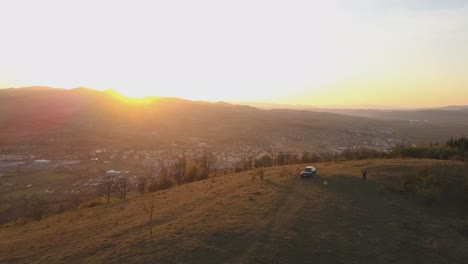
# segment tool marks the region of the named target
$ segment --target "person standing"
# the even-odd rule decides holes
[[[366,180],[367,170],[366,169],[362,169],[362,172],[363,180]]]

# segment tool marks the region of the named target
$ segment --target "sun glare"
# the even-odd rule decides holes
[[[146,104],[150,102],[155,100],[155,98],[151,98],[147,96],[136,96],[126,95],[117,91],[113,90],[107,90],[104,92],[106,92],[112,95],[113,98],[126,104],[133,105],[137,105]]]
[[[150,95],[150,94],[137,93],[133,92],[130,89],[129,91],[123,90],[122,93],[119,89],[118,93],[120,94],[120,98],[133,101],[140,101],[144,99],[146,97]]]
[[[227,3],[223,1],[186,1],[182,4],[169,1],[141,1],[138,5],[128,2],[110,1],[65,3],[61,1],[47,0],[38,2],[30,1],[28,8],[11,0],[0,17],[0,31],[6,40],[0,43],[0,88],[40,85],[68,88],[83,86],[101,90],[110,87],[131,98],[140,98],[150,95],[212,101],[255,101],[315,103],[321,105],[333,104],[338,93],[358,95],[341,102],[345,104],[389,104],[394,90],[412,90],[416,79],[419,86],[431,87],[427,95],[433,103],[438,100],[437,90],[450,91],[444,103],[459,104],[468,101],[468,79],[460,76],[468,76],[468,54],[465,44],[468,40],[468,6],[450,6],[442,10],[437,8],[390,8],[376,4],[351,4],[347,1],[240,1]],[[373,83],[372,89],[379,96],[367,97],[362,95],[366,90],[355,83]],[[411,96],[406,104],[425,105],[421,98]],[[71,19],[79,14],[87,19]],[[18,14],[29,19],[16,19]]]

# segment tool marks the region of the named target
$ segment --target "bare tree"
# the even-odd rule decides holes
[[[144,175],[137,177],[137,189],[140,194],[143,194],[145,192],[147,183],[148,181],[148,177]]]
[[[44,198],[36,197],[32,197],[33,200],[32,207],[30,210],[29,219],[37,220],[38,221],[42,219],[46,213],[48,209],[48,202]]]
[[[210,171],[215,159],[211,152],[204,151],[203,155],[202,156],[199,161],[201,169],[202,169],[201,176],[202,179],[207,179],[209,176]]]
[[[271,167],[273,165],[273,161],[272,157],[268,154],[265,154],[260,157],[256,159],[255,158],[254,164],[255,162],[254,166],[255,168],[264,167]]]
[[[243,157],[239,163],[240,168],[244,171],[249,170],[253,168],[254,159],[251,157]]]
[[[153,237],[152,225],[153,223],[154,202],[154,200],[152,200],[149,205],[149,207],[148,208],[146,204],[143,205],[143,209],[148,215],[148,221],[150,236],[151,241]]]
[[[107,204],[111,203],[110,202],[110,198],[115,188],[115,185],[114,178],[111,176],[106,175],[101,181],[99,185],[98,186],[98,192],[105,196],[107,200]]]
[[[129,191],[130,186],[129,181],[127,175],[122,175],[124,176],[119,177],[117,181],[117,188],[120,194],[120,199],[122,200],[126,200],[126,196],[128,191]]]
[[[180,157],[174,166],[174,176],[175,182],[179,185],[183,183],[185,175],[186,175],[187,161],[188,160],[184,157],[181,158]]]
[[[70,202],[73,208],[77,208],[83,201],[82,196],[81,198],[82,194],[80,191],[74,191],[69,195]]]
[[[20,198],[20,206],[23,212],[22,213],[24,218],[28,218],[30,205],[31,201],[30,202],[30,197],[26,196],[27,195],[22,195]]]
[[[258,176],[262,181],[264,180],[265,170],[263,167],[261,167],[257,169],[252,173],[252,177],[251,179],[253,183],[255,179]]]
[[[44,199],[36,195],[32,195],[34,196],[22,196],[21,199],[21,205],[23,212],[24,218],[34,220],[41,220],[42,218],[45,214],[48,208],[48,202]]]

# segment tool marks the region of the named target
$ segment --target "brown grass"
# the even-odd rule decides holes
[[[463,263],[468,257],[468,238],[450,226],[452,220],[434,216],[429,213],[421,213],[425,208],[398,195],[387,197],[379,192],[377,187],[385,181],[393,178],[398,186],[400,174],[410,168],[442,163],[438,161],[412,160],[368,160],[339,163],[316,164],[319,176],[311,179],[302,179],[297,175],[280,175],[283,169],[279,167],[265,169],[265,179],[252,182],[250,172],[238,173],[184,185],[167,190],[132,197],[126,202],[76,210],[35,222],[0,228],[0,263],[38,263],[310,263],[416,263]],[[154,213],[152,222],[153,242],[148,237],[148,215],[142,208],[142,204],[147,204],[154,200]],[[368,169],[368,181],[362,181],[360,171],[363,166]],[[297,169],[295,165],[286,167],[289,172]]]

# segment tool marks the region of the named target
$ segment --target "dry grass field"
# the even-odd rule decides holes
[[[460,173],[467,173],[462,164],[428,160],[366,160],[358,161],[315,164],[318,170],[318,176],[311,179],[301,179],[296,172],[301,166],[267,168],[264,180],[258,178],[252,179],[252,172],[245,172],[223,176],[180,186],[164,191],[133,196],[127,202],[76,210],[22,225],[7,225],[0,228],[0,263],[465,263],[468,259],[468,237],[460,228],[459,221],[468,210],[455,204],[453,208],[445,206],[446,201],[441,199],[428,209],[416,199],[397,193],[392,185],[398,186],[402,174],[426,165],[458,167]],[[143,208],[148,208],[153,200],[154,204],[153,235],[151,239],[148,221],[149,215]],[[359,171],[366,167],[369,173],[367,182],[361,179]]]

